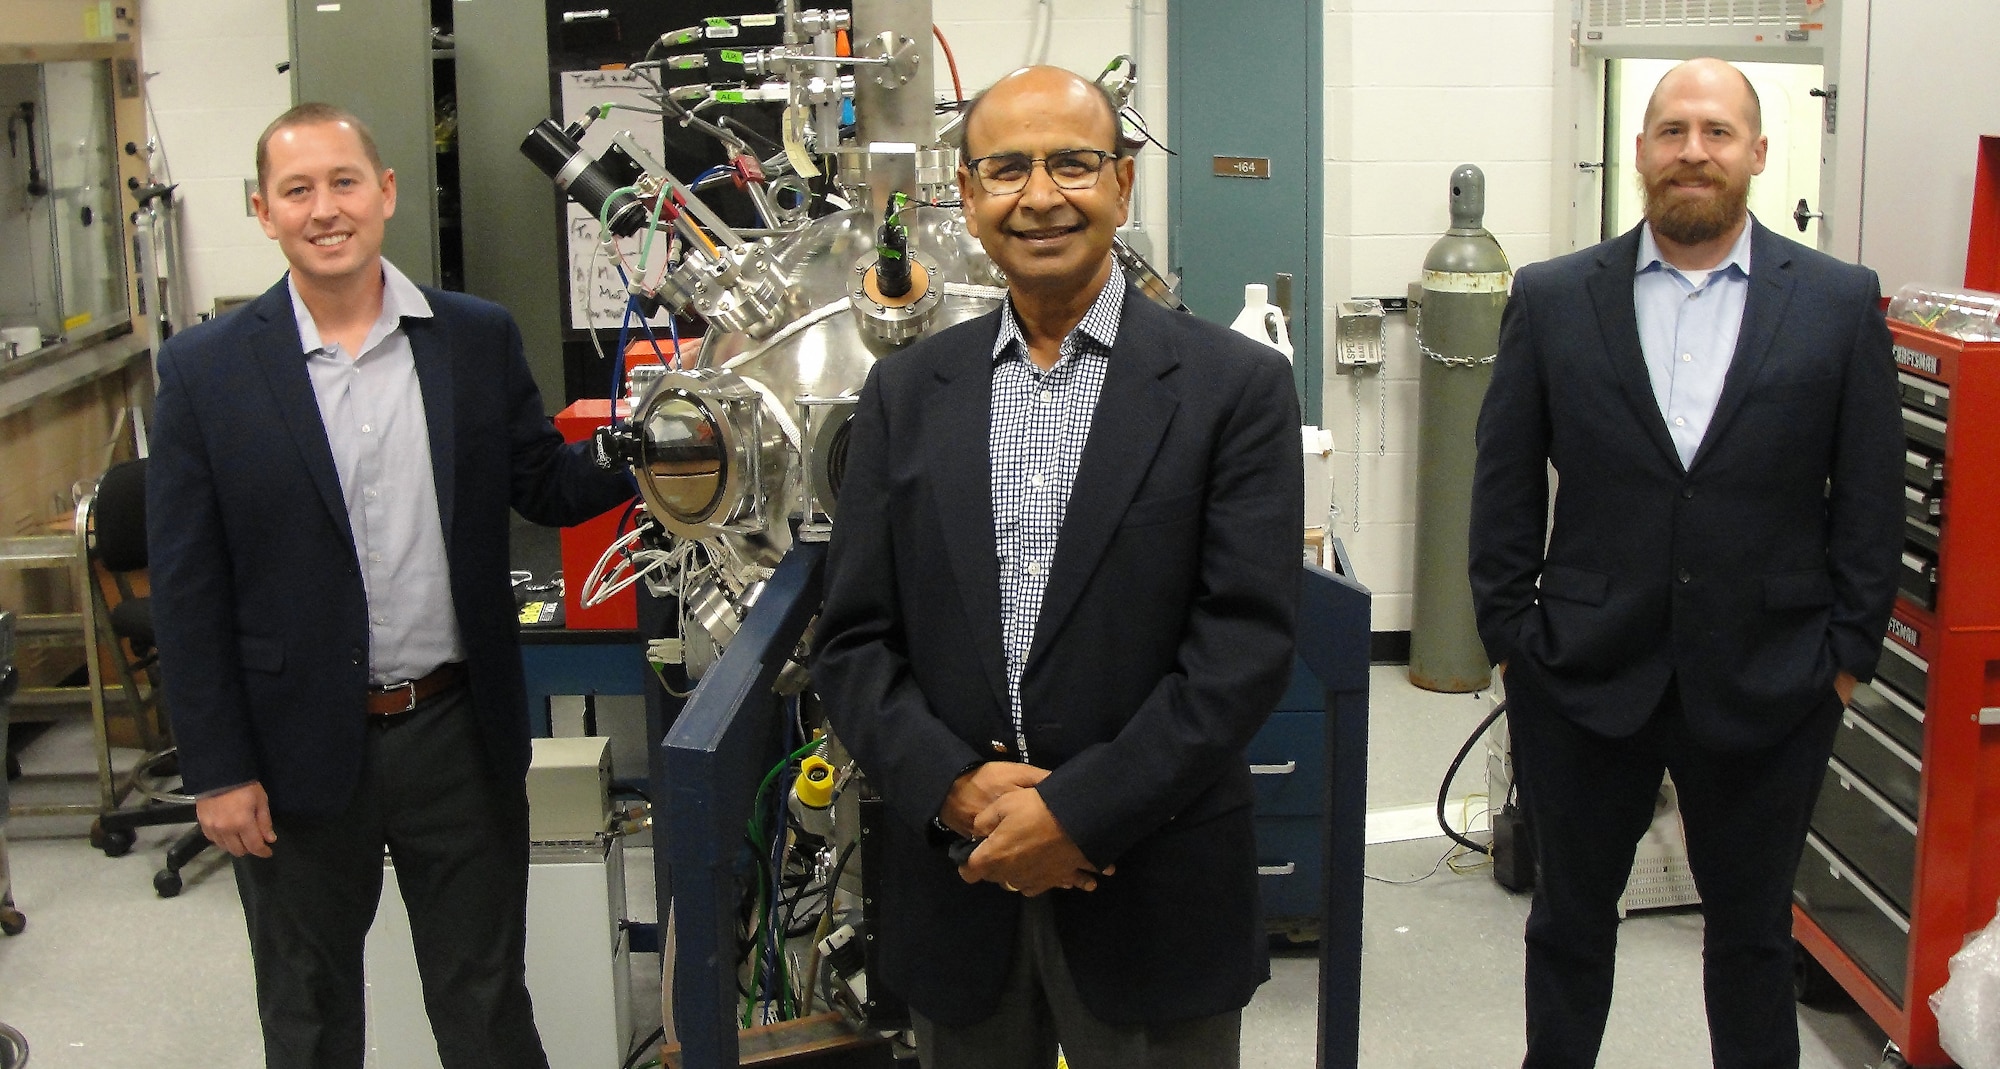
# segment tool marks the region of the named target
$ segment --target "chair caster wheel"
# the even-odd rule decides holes
[[[159,897],[166,898],[176,897],[182,890],[184,885],[181,875],[176,871],[169,869],[162,869],[156,873],[153,879],[153,886]]]
[[[14,936],[22,933],[27,925],[27,920],[24,914],[18,910],[11,907],[0,908],[0,932],[4,932],[5,936]]]
[[[136,840],[136,834],[129,830],[106,830],[99,821],[94,821],[89,832],[89,841],[92,846],[99,849],[108,857],[116,858],[127,854],[132,848]]]

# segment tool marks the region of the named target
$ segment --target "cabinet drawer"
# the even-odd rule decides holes
[[[1905,405],[1902,412],[1906,438],[1926,451],[1943,454],[1945,450],[1946,425],[1944,421]]]
[[[1915,546],[1906,542],[1898,574],[1898,588],[1900,593],[1914,603],[1927,610],[1935,610],[1939,573],[1938,564]],[[1906,527],[1914,525],[1914,521],[1906,521]]]
[[[1904,1003],[1909,943],[1909,921],[1857,875],[1816,835],[1809,832],[1794,886],[1794,899],[1820,928],[1872,977],[1899,1006]]]
[[[1255,791],[1255,811],[1258,816],[1317,816],[1326,810],[1327,783],[1325,767],[1324,713],[1316,711],[1280,711],[1273,714],[1246,749]]]
[[[1905,508],[1905,515],[1907,519],[1936,525],[1940,523],[1943,512],[1943,501],[1942,490],[1927,490],[1906,484],[1904,488]]]
[[[1939,420],[1948,420],[1950,408],[1950,389],[1945,385],[1915,376],[1898,372],[1899,390],[1903,404],[1907,409],[1924,414]]]
[[[1894,806],[1856,773],[1836,759],[1830,763],[1811,821],[1811,830],[1903,914],[1909,912],[1911,902],[1916,850],[1916,827],[1914,821],[1896,810]]]
[[[1857,684],[1852,693],[1850,711],[1858,714],[1904,747],[1911,754],[1921,756],[1924,750],[1925,725],[1923,710],[1903,697],[1892,687],[1877,687],[1871,684]]]
[[[1906,448],[1904,476],[1906,484],[1928,491],[1941,491],[1945,481],[1944,463],[1941,458],[1915,448]]]
[[[1323,711],[1325,707],[1325,688],[1301,660],[1295,656],[1290,680],[1286,691],[1274,708],[1279,711]]]
[[[1876,682],[1886,684],[1918,710],[1925,709],[1928,692],[1928,662],[1896,641],[1885,638],[1883,644],[1884,649],[1876,668]]]
[[[1319,917],[1324,874],[1321,820],[1317,817],[1260,817],[1255,820],[1260,897],[1267,923],[1285,919]]]
[[[1833,756],[1880,794],[1906,817],[1914,820],[1918,813],[1921,790],[1921,767],[1918,759],[1866,718],[1849,709],[1843,712],[1842,726],[1835,738]]]

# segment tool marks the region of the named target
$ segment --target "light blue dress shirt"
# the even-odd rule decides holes
[[[1748,221],[1724,260],[1710,272],[1685,273],[1665,262],[1648,222],[1642,226],[1634,287],[1635,308],[1639,337],[1653,393],[1683,468],[1690,467],[1714,414],[1735,349],[1749,287],[1751,227]]]
[[[421,291],[385,258],[383,308],[356,355],[347,353],[336,343],[323,342],[311,314],[288,276],[288,282],[308,369],[337,470],[366,594],[370,627],[370,680],[379,685],[421,678],[443,664],[465,659],[452,596],[430,448],[430,435],[412,349],[402,324],[404,318],[432,318],[433,312]]]

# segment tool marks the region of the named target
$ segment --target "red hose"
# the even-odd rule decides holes
[[[934,36],[943,50],[951,73],[955,99],[955,107],[963,107],[966,100],[954,54],[949,43],[938,26],[934,23],[933,28]]]

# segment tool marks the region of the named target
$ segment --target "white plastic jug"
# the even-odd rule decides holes
[[[1245,286],[1245,306],[1230,325],[1232,330],[1268,345],[1282,353],[1289,362],[1293,359],[1293,348],[1289,340],[1282,310],[1268,301],[1268,288],[1261,284],[1251,284]]]

